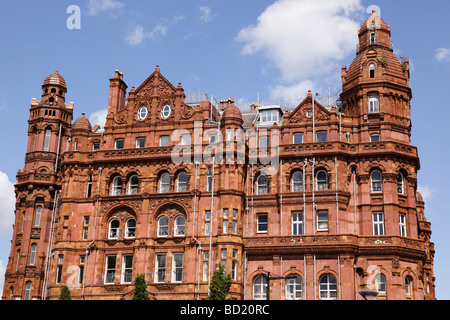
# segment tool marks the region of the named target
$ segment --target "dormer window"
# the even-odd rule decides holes
[[[272,124],[279,121],[279,111],[277,110],[263,110],[265,111],[261,111],[260,124]]]
[[[370,79],[374,79],[375,77],[375,64],[371,63],[373,64],[370,64],[369,69],[369,77]]]
[[[376,37],[375,32],[371,32],[369,40],[369,44],[371,45],[376,44],[376,39],[377,41]]]

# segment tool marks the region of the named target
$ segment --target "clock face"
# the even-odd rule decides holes
[[[147,117],[148,113],[148,108],[146,106],[142,106],[138,109],[137,116],[139,120],[143,120]]]
[[[163,119],[167,119],[170,116],[171,112],[171,108],[170,104],[165,104],[161,109],[161,116]]]

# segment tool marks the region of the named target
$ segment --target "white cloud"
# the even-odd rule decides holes
[[[111,0],[89,0],[87,5],[88,9],[88,15],[92,16],[96,16],[100,13],[106,11],[107,11],[114,14],[116,12],[124,7],[124,4],[120,2]]]
[[[12,225],[14,222],[15,196],[14,185],[11,181],[10,183],[8,176],[0,170],[0,234],[6,234],[12,230]]]
[[[417,191],[421,194],[424,201],[426,202],[430,200],[432,196],[432,192],[431,188],[427,185],[423,186],[419,185]]]
[[[200,6],[199,9],[201,13],[200,20],[203,23],[207,23],[212,21],[215,19],[216,15],[212,14],[212,10],[210,7],[204,6]]]
[[[103,109],[95,112],[90,115],[89,120],[92,126],[99,125],[103,128],[105,126],[106,118],[108,110],[107,109]]]
[[[128,33],[125,37],[126,42],[131,45],[139,45],[143,43],[145,39],[155,40],[156,39],[167,34],[169,27],[176,24],[181,21],[185,19],[184,15],[179,16],[175,16],[169,20],[165,19],[157,25],[150,31],[146,31],[141,25],[137,25],[134,29]]]
[[[437,50],[436,48],[435,59],[440,62],[441,61],[445,61],[450,62],[450,49],[448,48],[438,48]]]
[[[351,18],[357,17],[364,12],[359,0],[344,0],[340,1],[326,0],[278,0],[264,11],[258,18],[256,25],[251,25],[241,30],[235,39],[244,43],[242,54],[250,55],[262,52],[271,64],[280,70],[282,85],[273,88],[272,95],[278,95],[278,92],[296,90],[304,90],[304,86],[309,83],[320,82],[332,73],[340,72],[340,62],[355,50],[358,39],[356,34],[362,24]],[[298,92],[304,96],[306,92]]]

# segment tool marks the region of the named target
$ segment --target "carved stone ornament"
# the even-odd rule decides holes
[[[193,116],[194,112],[194,110],[191,106],[185,105],[184,104],[181,108],[181,118],[185,120],[189,119]]]

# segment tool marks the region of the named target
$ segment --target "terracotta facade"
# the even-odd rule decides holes
[[[92,126],[84,114],[73,123],[73,103],[65,103],[66,83],[57,71],[44,80],[42,100],[32,99],[29,122],[29,137],[24,169],[17,173],[15,224],[2,299],[58,299],[62,285],[68,285],[73,299],[131,299],[135,275],[144,274],[152,299],[201,299],[207,297],[210,278],[219,263],[224,263],[233,280],[229,296],[233,299],[362,299],[361,291],[378,291],[377,299],[435,299],[433,267],[434,247],[430,240],[431,228],[424,215],[424,202],[417,190],[417,171],[421,168],[417,148],[410,144],[411,133],[409,73],[408,60],[400,61],[394,56],[390,41],[390,28],[374,13],[360,28],[357,54],[349,68],[342,67],[342,91],[339,104],[331,106],[320,105],[310,91],[298,106],[289,110],[274,106],[253,105],[249,112],[241,112],[230,97],[217,103],[207,98],[187,101],[182,85],[175,86],[162,75],[159,67],[138,87],[129,90],[119,69],[111,80],[106,127]]]

